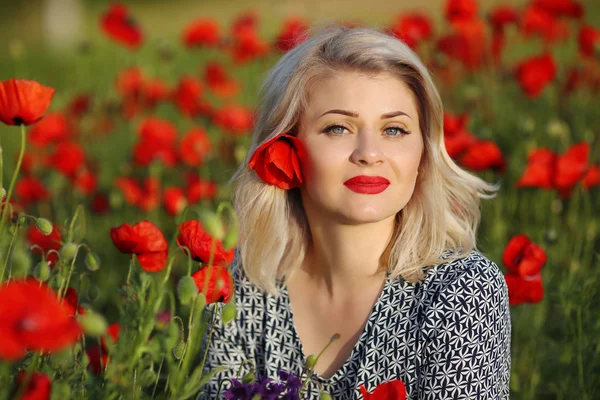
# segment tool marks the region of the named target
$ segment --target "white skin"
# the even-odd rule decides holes
[[[313,86],[308,97],[308,105],[301,117],[297,136],[305,145],[307,157],[302,166],[306,179],[300,188],[303,205],[308,219],[313,240],[299,271],[302,280],[332,306],[344,303],[351,297],[369,287],[380,286],[385,278],[386,267],[383,255],[393,234],[395,216],[408,202],[413,194],[424,145],[419,126],[418,107],[413,93],[403,81],[389,73],[370,76],[354,72],[339,72]],[[383,176],[391,182],[388,188],[379,194],[364,194],[353,192],[343,183],[356,175]],[[358,114],[353,116],[343,115],[329,110],[343,110]],[[405,113],[382,119],[382,115],[397,112]],[[330,129],[330,136],[323,132],[331,125],[342,125]]]

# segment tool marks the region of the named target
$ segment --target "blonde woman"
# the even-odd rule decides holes
[[[257,123],[248,157],[234,176],[234,206],[240,221],[240,239],[233,266],[237,319],[223,327],[219,320],[210,344],[207,367],[226,365],[232,368],[215,376],[205,388],[208,398],[216,398],[220,382],[222,392],[230,386],[231,380],[250,371],[248,360],[255,364],[255,375],[276,378],[279,368],[300,376],[309,354],[318,354],[336,333],[340,336],[320,355],[303,396],[315,400],[323,390],[336,399],[359,399],[387,382],[402,381],[408,399],[506,399],[509,395],[511,324],[506,283],[498,266],[477,251],[476,234],[480,218],[479,199],[493,197],[498,188],[459,168],[447,154],[443,138],[443,109],[440,97],[424,64],[402,41],[374,29],[337,27],[326,30],[295,47],[281,58],[265,80]]]

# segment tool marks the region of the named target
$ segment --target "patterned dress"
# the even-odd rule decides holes
[[[329,380],[314,374],[306,392],[308,399],[317,399],[321,390],[325,389],[337,400],[362,399],[358,386],[363,384],[370,393],[380,384],[396,379],[402,380],[406,386],[407,398],[412,400],[475,399],[509,399],[511,324],[507,287],[502,273],[498,266],[477,251],[472,251],[467,257],[437,265],[428,269],[425,280],[413,285],[400,278],[391,280],[389,273],[380,296],[374,305],[365,327],[349,358]],[[279,298],[260,292],[245,276],[241,268],[233,270],[238,318],[224,327],[218,320],[211,340],[206,367],[210,368],[223,365],[231,368],[214,376],[203,389],[207,394],[199,398],[216,399],[219,382],[223,381],[221,393],[230,385],[226,378],[236,378],[251,370],[247,363],[237,375],[243,360],[251,360],[256,367],[256,376],[267,376],[277,380],[277,370],[281,369],[300,375],[305,361],[301,343],[295,328],[286,286],[281,283],[282,294]],[[441,255],[445,260],[450,254],[448,249]],[[222,307],[219,303],[210,307]]]

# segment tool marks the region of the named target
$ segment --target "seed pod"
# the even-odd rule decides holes
[[[313,370],[318,358],[316,355],[309,355],[305,363],[306,368]]]
[[[71,261],[75,256],[77,252],[78,248],[78,246],[74,243],[66,243],[66,244],[62,246],[59,252],[60,256],[61,259],[65,261]]]
[[[252,372],[248,372],[250,373],[245,374],[243,378],[242,379],[242,383],[246,384],[250,384],[254,382],[255,380],[255,374]]]
[[[151,369],[146,369],[142,374],[140,378],[140,382],[143,387],[148,387],[154,384],[156,380],[157,374]]]
[[[185,342],[181,341],[173,348],[173,356],[178,360],[179,360],[183,357],[185,349]]]
[[[87,311],[84,315],[80,315],[78,319],[86,334],[86,336],[98,337],[105,334],[108,328],[107,320],[101,315],[95,313],[91,311]]]
[[[87,268],[89,270],[93,272],[98,270],[100,267],[100,262],[99,258],[97,254],[91,252],[87,252],[84,261]]]
[[[181,305],[186,305],[190,304],[191,300],[196,297],[198,293],[198,289],[196,285],[194,280],[189,276],[185,276],[179,281],[178,285],[177,290]]]
[[[53,230],[53,226],[51,222],[48,220],[44,218],[36,218],[35,223],[35,224],[37,228],[42,234],[47,236],[51,234]]]
[[[34,269],[34,275],[38,280],[43,281],[47,281],[50,275],[50,267],[46,261],[39,261]]]
[[[237,227],[233,226],[228,230],[223,239],[223,246],[224,250],[228,250],[234,248],[237,243],[238,239],[238,231]]]
[[[231,301],[225,305],[222,310],[221,318],[224,325],[228,324],[230,322],[234,319],[236,318],[237,312],[236,308],[232,301]]]
[[[224,236],[224,228],[221,219],[214,213],[208,210],[203,210],[199,212],[200,216],[200,220],[203,226],[208,233],[212,236],[218,240],[223,240]]]
[[[321,392],[319,398],[319,400],[333,400],[332,396],[329,393],[325,392]]]

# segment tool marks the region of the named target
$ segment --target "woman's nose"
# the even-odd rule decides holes
[[[351,157],[352,161],[358,164],[369,165],[375,164],[383,160],[382,143],[380,143],[376,134],[371,131],[360,131],[356,137],[356,145]]]

